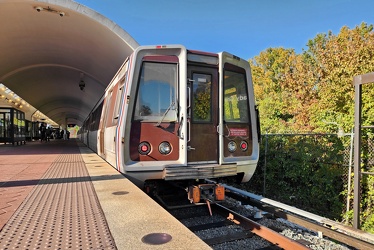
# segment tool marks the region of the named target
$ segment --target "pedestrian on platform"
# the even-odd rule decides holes
[[[41,143],[44,139],[46,142],[46,127],[44,123],[42,122],[39,129],[40,131],[41,139]]]
[[[67,130],[65,129],[66,130],[62,130],[64,131],[63,136],[63,140],[67,140]]]
[[[46,141],[50,141],[51,136],[52,132],[52,130],[50,126],[49,125],[46,129]]]

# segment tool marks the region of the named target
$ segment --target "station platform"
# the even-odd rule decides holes
[[[45,142],[36,141],[17,146],[0,144],[0,249],[138,249],[212,249],[132,183],[91,150],[74,138],[69,140],[53,140]]]

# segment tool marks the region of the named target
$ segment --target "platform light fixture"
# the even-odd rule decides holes
[[[64,17],[66,14],[65,12],[61,11],[59,11],[50,7],[51,6],[45,7],[37,6],[33,8],[38,12],[45,11],[57,14],[59,14],[60,17]]]

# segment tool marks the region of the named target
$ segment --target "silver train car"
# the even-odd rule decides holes
[[[260,133],[258,113],[255,104],[250,66],[247,61],[226,52],[216,54],[189,50],[180,45],[162,45],[158,46],[140,46],[125,61],[108,86],[103,96],[85,121],[78,135],[83,142],[116,169],[136,184],[149,187],[159,182],[177,182],[187,186],[199,180],[210,179],[217,179],[235,176],[241,182],[246,182],[253,176],[259,157],[259,145]]]

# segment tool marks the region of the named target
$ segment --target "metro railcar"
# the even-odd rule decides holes
[[[183,45],[164,45],[160,46],[140,46],[125,61],[108,86],[103,96],[85,121],[79,133],[80,139],[89,147],[116,169],[138,185],[145,185],[159,181],[166,182],[177,182],[187,186],[198,180],[223,178],[235,176],[242,182],[246,182],[253,176],[258,160],[260,131],[257,111],[255,103],[249,62],[226,52],[215,53],[187,50]]]

